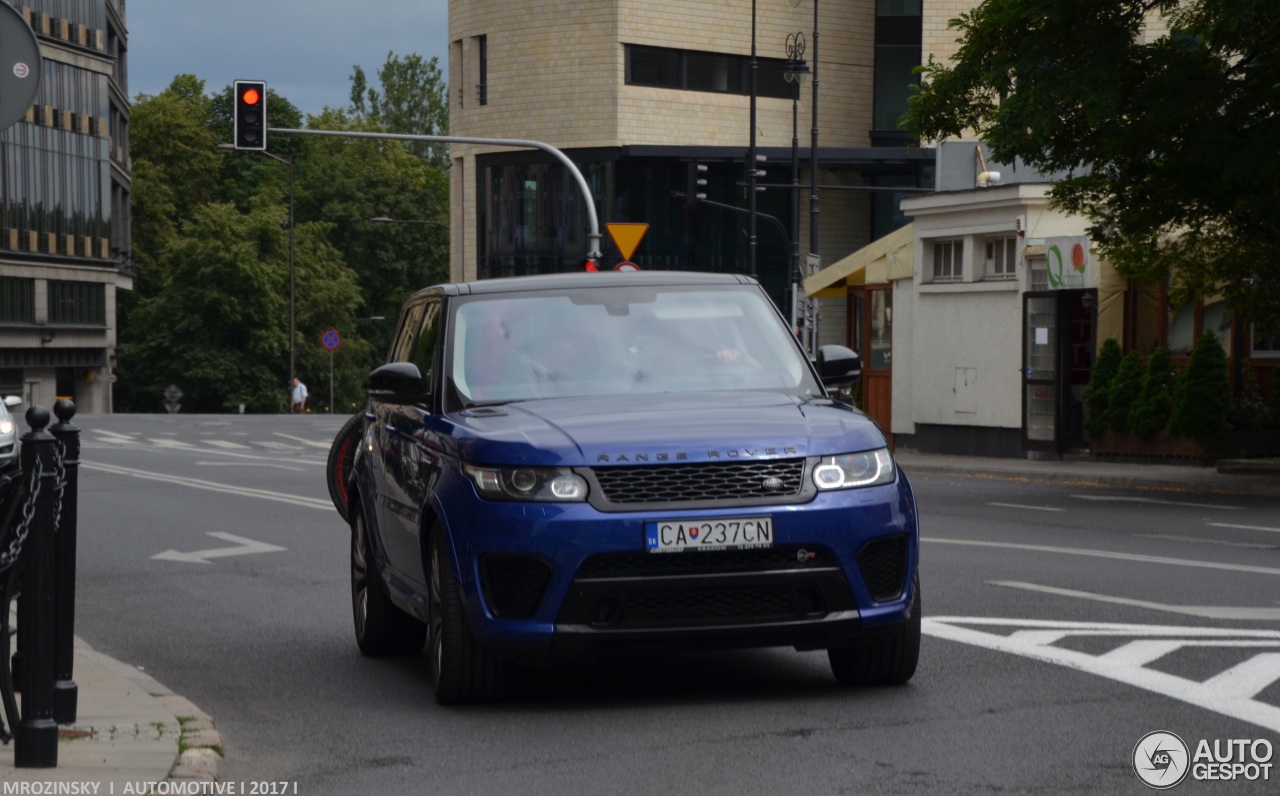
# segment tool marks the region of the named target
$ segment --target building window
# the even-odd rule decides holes
[[[998,238],[987,239],[985,243],[985,279],[992,280],[1007,280],[1016,278],[1016,237],[1011,236]]]
[[[695,91],[748,95],[750,91],[750,60],[749,56],[633,45],[626,45],[626,84],[632,85]],[[757,96],[791,99],[792,88],[783,77],[784,59],[757,58]]]
[[[477,90],[478,104],[482,106],[487,105],[487,36],[477,36],[478,58],[478,79]]]
[[[963,240],[958,240],[937,241],[933,245],[933,257],[932,282],[940,283],[961,282],[963,275]]]
[[[77,282],[50,280],[48,284],[48,316],[50,324],[67,325],[106,326],[105,286],[101,283]]]
[[[1274,357],[1280,357],[1280,329],[1267,333],[1255,329],[1252,332],[1252,351],[1255,356]],[[1280,389],[1280,381],[1273,381],[1273,390]]]
[[[27,324],[34,323],[34,280],[30,279],[13,277],[0,277],[0,323],[10,323]]]

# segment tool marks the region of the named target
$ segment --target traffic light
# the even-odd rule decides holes
[[[234,81],[234,129],[233,146],[239,150],[265,150],[267,129],[266,114],[266,83],[261,81]]]
[[[694,208],[699,200],[705,200],[707,196],[705,190],[707,183],[706,175],[708,171],[708,166],[691,160],[687,165],[685,200],[685,207],[689,209]]]

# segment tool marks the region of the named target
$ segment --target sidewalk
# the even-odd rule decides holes
[[[914,473],[950,474],[975,478],[1003,479],[1163,491],[1178,491],[1261,496],[1280,498],[1280,460],[1223,460],[1214,465],[1184,464],[1157,464],[1071,459],[1056,461],[970,456],[942,455],[895,451],[895,458],[908,476]]]
[[[78,688],[78,722],[62,727],[56,769],[13,769],[13,745],[0,747],[0,794],[56,792],[102,793],[147,792],[149,784],[173,782],[159,793],[203,793],[201,782],[218,782],[222,740],[208,715],[143,672],[101,654],[77,639],[74,675]],[[905,472],[963,477],[1151,490],[1250,495],[1280,498],[1280,461],[1223,462],[1216,466],[1152,464],[1082,460],[1047,461],[924,454],[903,451],[894,454]],[[40,787],[50,783],[79,784],[75,790]],[[23,791],[21,783],[32,784]]]
[[[98,653],[80,639],[76,639],[73,676],[78,688],[76,723],[60,726],[56,768],[14,768],[14,741],[0,748],[0,794],[47,793],[150,793],[150,786],[168,780],[174,783],[173,789],[157,791],[172,793],[201,793],[199,782],[217,782],[222,742],[210,717],[190,702],[137,669]]]

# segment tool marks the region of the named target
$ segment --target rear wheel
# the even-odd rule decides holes
[[[441,532],[437,530],[431,537],[429,565],[429,633],[431,656],[431,674],[434,694],[437,702],[444,705],[486,701],[499,695],[502,679],[501,665],[472,637],[463,608],[459,584]]]
[[[921,637],[921,600],[918,573],[912,583],[914,599],[909,619],[887,634],[869,642],[849,647],[828,650],[830,666],[838,682],[845,686],[900,685],[909,681],[916,671],[919,657]]]
[[[363,424],[363,416],[357,413],[346,421],[336,436],[328,454],[326,470],[326,479],[330,495],[335,507],[344,520],[350,521],[348,505],[349,497],[347,488]]]
[[[354,625],[359,648],[365,655],[376,656],[411,654],[421,650],[426,640],[427,626],[393,604],[377,571],[363,514],[357,506],[351,522],[351,585]]]

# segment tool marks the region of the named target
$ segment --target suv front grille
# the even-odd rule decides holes
[[[705,463],[599,467],[592,470],[606,500],[613,505],[641,505],[663,503],[700,502],[769,498],[779,499],[792,498],[800,494],[806,462],[803,458],[781,460],[719,462]]]

